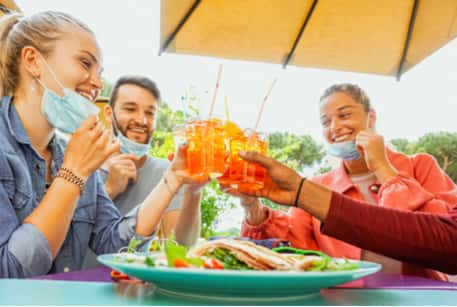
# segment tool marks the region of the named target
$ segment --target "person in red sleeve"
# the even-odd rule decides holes
[[[367,250],[401,261],[426,267],[450,274],[457,274],[457,217],[457,205],[452,206],[448,213],[431,213],[416,211],[409,211],[379,206],[374,206],[364,201],[360,201],[331,190],[323,185],[301,177],[298,173],[277,161],[254,152],[241,152],[240,155],[246,160],[263,165],[267,171],[267,180],[263,189],[256,191],[245,190],[243,200],[256,199],[253,197],[265,197],[281,205],[293,206],[294,212],[305,211],[321,222],[321,232],[325,234]],[[452,200],[455,196],[455,190],[441,195],[444,200]],[[271,213],[269,210],[264,210],[268,220]],[[267,232],[269,227],[261,226]],[[290,228],[295,227],[291,223]]]
[[[310,180],[356,200],[363,201],[368,206],[390,208],[408,211],[416,211],[448,214],[453,204],[457,203],[457,187],[439,166],[435,159],[427,154],[408,156],[394,151],[386,147],[382,136],[375,132],[376,114],[363,90],[356,85],[348,84],[337,84],[327,89],[320,100],[320,114],[323,132],[327,142],[327,150],[330,155],[340,158],[342,162],[338,168]],[[246,210],[246,218],[242,225],[242,235],[255,239],[261,239],[273,237],[288,240],[296,247],[306,249],[318,249],[334,257],[341,257],[373,261],[383,264],[383,272],[427,277],[442,280],[447,280],[446,274],[419,266],[400,262],[391,257],[387,257],[323,234],[321,230],[321,222],[305,211],[294,208],[288,213],[271,210],[261,205],[257,199],[246,198],[241,201]],[[417,235],[418,226],[410,223],[408,231]],[[371,225],[384,230],[385,226],[381,223]],[[348,220],[347,228],[355,221]]]

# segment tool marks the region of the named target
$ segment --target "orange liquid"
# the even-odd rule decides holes
[[[206,163],[205,162],[205,157],[203,153],[203,148],[202,141],[203,143],[202,127],[197,123],[193,123],[188,127],[186,127],[186,139],[188,144],[187,153],[187,169],[191,175],[200,175],[204,173]]]
[[[267,141],[259,138],[256,134],[249,137],[243,134],[239,134],[230,141],[230,162],[225,178],[222,178],[226,184],[230,184],[234,188],[238,188],[250,190],[257,190],[263,188],[266,176],[266,172],[265,168],[256,163],[247,162],[240,157],[238,153],[242,150],[247,151],[253,151],[261,153],[265,155],[267,154]]]
[[[208,175],[212,178],[222,175],[224,173],[226,166],[225,161],[226,151],[224,127],[219,123],[210,121],[209,128],[205,137],[205,142],[206,164],[206,171]]]
[[[187,169],[191,175],[207,175],[211,177],[216,177],[222,175],[225,170],[225,161],[226,149],[224,135],[224,129],[220,122],[221,121],[213,120],[207,121],[197,121],[189,123],[186,127],[186,138],[188,143],[187,156]]]

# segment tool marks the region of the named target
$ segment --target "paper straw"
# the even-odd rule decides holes
[[[264,98],[261,106],[257,117],[256,122],[254,129],[254,131],[257,131],[258,125],[264,109],[265,104],[275,84],[277,80],[277,78],[275,78],[271,84],[267,92],[267,93]]]
[[[210,110],[208,117],[208,119],[210,119],[212,115],[214,110],[215,102],[217,94],[219,88],[219,84],[223,67],[223,63],[219,64],[219,68],[215,88],[212,99]]]
[[[227,96],[224,96],[225,111],[226,115],[226,120],[229,121],[230,121],[230,116],[228,103],[227,98]]]

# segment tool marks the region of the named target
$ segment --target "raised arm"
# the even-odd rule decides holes
[[[333,193],[327,216],[322,228],[323,233],[357,246],[399,260],[417,264],[451,274],[457,273],[457,225],[457,207],[449,214],[434,214],[418,212],[412,212],[376,206],[370,206],[337,193]]]
[[[242,191],[248,194],[264,197],[285,205],[296,205],[324,222],[323,231],[326,234],[355,245],[403,261],[419,264],[451,274],[457,273],[457,264],[455,260],[457,256],[457,205],[450,213],[436,214],[417,212],[411,212],[369,205],[332,192],[327,188],[315,183],[305,180],[297,197],[301,179],[300,175],[286,166],[272,159],[253,152],[241,154],[246,160],[259,163],[266,167],[269,177],[263,190],[254,192]],[[413,233],[411,229],[419,229]]]

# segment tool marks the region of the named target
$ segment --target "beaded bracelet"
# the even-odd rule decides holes
[[[56,175],[56,177],[60,177],[71,183],[72,183],[78,186],[79,187],[81,192],[83,191],[85,185],[85,181],[81,178],[79,177],[73,172],[67,168],[63,167],[61,167]]]

